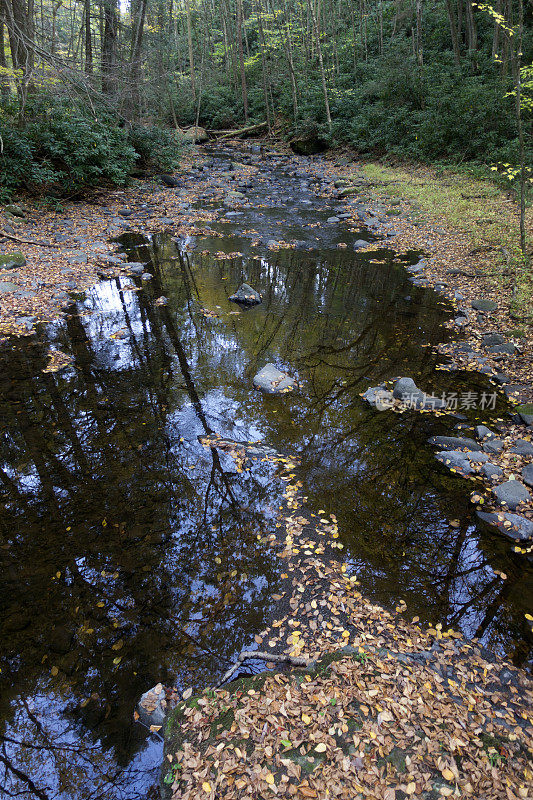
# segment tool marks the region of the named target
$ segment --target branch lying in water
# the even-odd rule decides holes
[[[242,665],[245,660],[258,659],[270,662],[278,662],[287,663],[293,666],[306,667],[311,663],[308,659],[302,657],[298,657],[282,654],[278,655],[260,651],[243,651],[239,656],[236,663],[231,667],[217,684],[213,688],[217,689],[229,680],[232,676]]]

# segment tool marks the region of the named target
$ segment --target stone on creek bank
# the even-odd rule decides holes
[[[499,503],[514,511],[522,502],[527,502],[531,499],[531,495],[524,485],[516,480],[510,480],[493,488],[493,492]]]
[[[287,373],[280,371],[273,363],[268,363],[254,376],[253,383],[255,387],[270,394],[279,394],[288,392],[294,390],[297,386],[297,381]]]
[[[245,283],[243,283],[235,293],[229,297],[229,300],[236,303],[247,306],[253,306],[262,303],[262,297],[259,292],[252,287]]]
[[[8,252],[9,253],[0,254],[0,269],[8,269],[6,270],[16,269],[23,266],[27,264],[25,256],[19,251]]]
[[[529,456],[533,455],[533,445],[530,441],[523,439],[518,439],[510,450],[511,453],[525,456]]]
[[[474,474],[475,470],[472,464],[479,464],[488,461],[488,456],[480,451],[472,452],[473,451],[465,452],[458,450],[446,450],[436,453],[435,457],[438,461],[451,470],[458,472],[464,475]]]
[[[159,176],[162,183],[166,186],[170,188],[176,188],[180,186],[180,181],[173,176],[166,174],[162,174]]]
[[[533,404],[524,404],[517,407],[516,410],[522,421],[529,427],[533,427]]]
[[[533,521],[519,515],[506,512],[496,514],[496,513],[477,511],[477,515],[480,520],[491,527],[497,529],[498,531],[514,541],[526,541],[533,538]]]
[[[497,310],[497,303],[494,301],[486,299],[474,299],[471,303],[472,307],[476,310],[484,312],[489,312]]]
[[[533,463],[532,463],[525,466],[522,471],[522,478],[528,486],[533,487]]]
[[[413,379],[406,377],[402,377],[396,381],[393,390],[393,397],[407,403],[411,408],[436,410],[446,408],[446,401],[442,399],[427,394],[417,387]]]
[[[471,438],[465,437],[466,438],[447,436],[434,436],[429,438],[429,443],[433,445],[449,451],[454,450],[479,451],[481,450],[481,446]]]
[[[496,437],[496,434],[487,427],[483,425],[477,425],[475,428],[475,434],[477,439],[481,440],[488,439],[492,439]]]

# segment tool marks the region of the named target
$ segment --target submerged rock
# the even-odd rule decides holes
[[[235,293],[229,297],[229,301],[243,305],[252,306],[262,303],[262,297],[259,292],[252,287],[245,283],[243,283]]]
[[[491,462],[487,462],[489,463],[484,464],[481,470],[482,474],[488,479],[493,481],[503,476],[503,469],[496,465]]]
[[[520,503],[529,501],[531,497],[530,493],[520,481],[510,480],[497,486],[492,491],[500,504],[505,506],[512,510],[516,509]]]
[[[268,363],[254,376],[253,383],[255,387],[271,394],[278,394],[291,391],[297,387],[297,381],[287,373],[280,371],[273,363]]]
[[[429,443],[435,446],[441,447],[444,450],[458,450],[479,451],[481,450],[481,446],[471,438],[467,438],[447,436],[434,436],[429,438]]]

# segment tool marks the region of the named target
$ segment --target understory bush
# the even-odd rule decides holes
[[[136,164],[153,171],[172,171],[177,165],[179,146],[172,132],[156,127],[123,127],[107,116],[97,119],[80,109],[68,107],[48,99],[26,109],[25,124],[17,122],[16,108],[0,107],[0,135],[2,139],[0,157],[0,201],[6,202],[18,189],[56,196],[74,196],[91,187],[103,185],[124,185]]]

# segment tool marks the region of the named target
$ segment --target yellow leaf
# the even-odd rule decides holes
[[[450,769],[446,768],[442,770],[442,774],[445,779],[449,781],[455,780],[454,779],[454,775],[453,773]]]
[[[56,676],[57,675],[59,671],[57,666],[53,666],[51,669],[51,674],[52,676]]]
[[[325,743],[319,743],[315,748],[315,752],[322,753],[326,751],[327,747]]]
[[[266,782],[271,785],[275,783],[275,781],[274,776],[270,773],[268,773],[265,778]]]
[[[211,791],[211,786],[209,782],[206,781],[202,783],[202,788],[206,793],[210,793]]]
[[[405,790],[408,795],[410,795],[414,793],[416,789],[416,785],[415,782],[411,782],[406,786],[406,790]]]
[[[303,721],[305,725],[309,725],[311,722],[311,718],[306,714],[302,714],[302,721]]]

